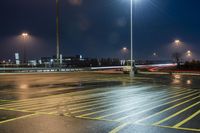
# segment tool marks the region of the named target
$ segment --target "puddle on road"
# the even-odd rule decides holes
[[[3,87],[0,91],[0,99],[15,100],[20,100],[29,98],[33,98],[42,97],[50,95],[55,95],[73,92],[85,90],[90,90],[98,88],[114,86],[122,85],[123,83],[124,82],[116,81],[94,81],[92,82],[79,82],[69,83],[51,84],[32,84],[34,85],[25,84],[19,83],[21,84],[15,85],[12,89],[6,86]],[[4,88],[5,87],[7,88]]]

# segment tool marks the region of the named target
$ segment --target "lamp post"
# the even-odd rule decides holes
[[[57,63],[59,67],[60,65],[60,30],[59,27],[60,29],[59,20],[60,16],[59,15],[59,0],[56,0],[56,53]]]
[[[28,33],[22,33],[22,35],[21,35],[23,39],[24,44],[23,45],[23,63],[25,64],[27,59],[26,56],[26,48],[25,43],[29,35]]]
[[[130,30],[131,34],[131,65],[130,76],[132,79],[135,75],[133,68],[134,70],[133,66],[134,68],[133,64],[134,66],[133,61],[133,0],[130,0],[130,19],[131,17],[130,21],[131,31]]]

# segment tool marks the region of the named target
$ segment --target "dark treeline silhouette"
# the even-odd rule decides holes
[[[181,67],[181,69],[186,70],[200,70],[200,61],[196,61],[194,60],[190,62],[189,61],[185,62]]]

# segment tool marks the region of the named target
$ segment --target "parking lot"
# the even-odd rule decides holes
[[[165,133],[200,132],[200,128],[199,124],[200,118],[200,89],[198,88],[200,79],[199,77],[191,76],[169,75],[139,75],[131,80],[128,75],[120,74],[110,74],[95,72],[85,72],[83,73],[76,73],[32,74],[0,75],[0,130],[6,133],[17,132],[15,133],[43,132],[47,133],[60,132],[108,132],[113,133],[120,132],[140,132]]]

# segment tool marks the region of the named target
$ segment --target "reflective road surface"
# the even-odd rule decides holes
[[[200,132],[200,77],[196,76],[164,75],[137,75],[137,77],[130,79],[128,75],[120,74],[113,74],[98,72],[79,72],[75,73],[24,74],[0,74],[0,133],[187,133]]]

